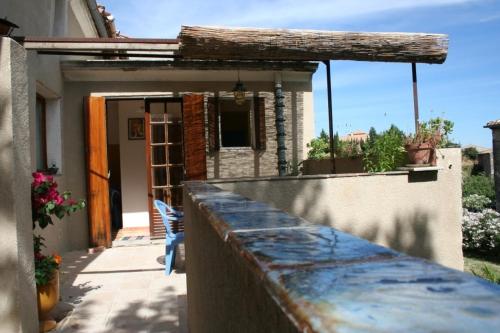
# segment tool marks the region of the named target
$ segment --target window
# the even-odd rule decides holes
[[[250,120],[251,101],[247,100],[243,105],[237,105],[233,99],[220,100],[219,108],[220,112],[220,142],[222,147],[251,147]]]
[[[220,147],[226,148],[237,147],[250,147],[256,150],[266,150],[265,106],[264,98],[258,97],[251,99],[247,99],[243,105],[237,105],[233,98],[219,98],[216,97],[208,99],[208,130],[209,152],[218,151]]]
[[[46,100],[38,94],[36,100],[35,130],[35,134],[36,166],[37,170],[47,170],[47,149],[46,126]]]

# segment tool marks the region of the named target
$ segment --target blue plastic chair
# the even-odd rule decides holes
[[[155,200],[154,203],[156,209],[158,210],[162,217],[162,220],[165,226],[166,230],[166,234],[165,241],[166,239],[165,258],[165,275],[169,275],[173,268],[175,262],[176,250],[177,245],[184,242],[184,232],[173,233],[171,226],[169,221],[172,221],[174,225],[183,219],[183,212],[178,212],[162,201],[158,200]]]

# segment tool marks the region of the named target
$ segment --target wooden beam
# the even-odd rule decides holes
[[[192,26],[182,26],[179,38],[180,42],[179,53],[185,58],[193,59],[244,60],[309,60],[313,61],[338,60],[376,61],[418,63],[443,63],[446,59],[448,47],[448,36],[441,34],[411,33],[379,33],[296,30],[273,29],[237,28],[216,28]]]
[[[56,37],[26,37],[19,40],[27,50],[46,51],[64,50],[67,51],[106,51],[110,50],[121,51],[176,51],[178,48],[178,41],[175,39],[145,39],[123,38],[78,38]]]

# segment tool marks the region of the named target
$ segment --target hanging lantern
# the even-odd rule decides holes
[[[232,91],[233,91],[235,102],[238,105],[243,105],[245,102],[245,94],[246,90],[243,84],[240,80],[239,73],[239,69],[238,71],[238,80],[235,85],[235,86]]]
[[[245,102],[245,88],[242,82],[238,80],[234,88],[233,87],[233,92],[236,104],[239,105],[243,105]]]

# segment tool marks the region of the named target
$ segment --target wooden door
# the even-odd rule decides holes
[[[87,185],[87,199],[90,241],[90,247],[111,247],[111,232],[109,195],[108,172],[107,147],[106,126],[106,109],[104,97],[87,97],[85,101],[86,135]]]
[[[175,209],[182,211],[182,196],[184,171],[183,130],[182,132],[183,122],[182,99],[151,99],[146,101],[146,160],[148,171],[148,195],[150,219],[150,233],[152,237],[163,237],[165,234],[165,229],[161,217],[152,204],[154,200],[160,200],[166,203]],[[183,231],[183,225],[174,228],[174,232]]]

